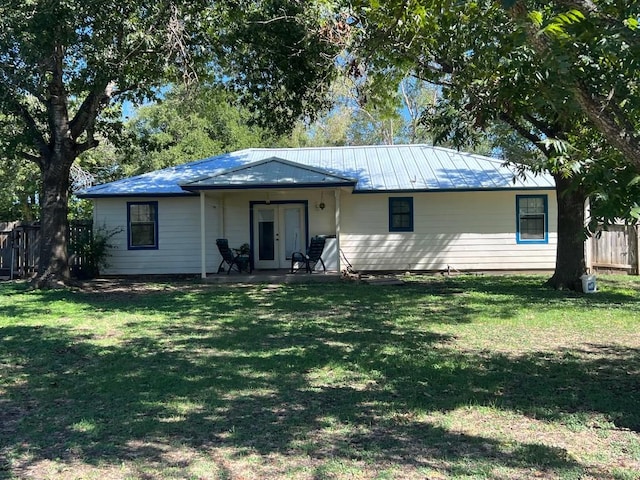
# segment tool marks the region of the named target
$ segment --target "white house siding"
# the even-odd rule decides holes
[[[201,274],[200,197],[119,197],[94,199],[94,225],[96,229],[105,228],[109,231],[117,229],[122,230],[109,241],[114,247],[108,260],[109,267],[101,271],[106,275],[181,274]],[[309,235],[326,234],[335,234],[335,198],[332,190],[300,189],[287,191],[259,191],[209,192],[205,197],[206,237],[207,241],[206,256],[207,273],[215,273],[221,260],[215,242],[216,238],[226,237],[233,248],[250,242],[250,214],[249,207],[251,201],[265,202],[308,201]],[[127,250],[127,202],[158,201],[158,249],[146,249]],[[325,209],[318,208],[321,202],[325,203]]]
[[[549,191],[450,192],[381,194],[353,194],[343,191],[341,197],[341,224],[340,247],[348,260],[358,271],[425,270],[443,270],[449,267],[459,270],[527,270],[554,268],[557,238],[555,192]],[[200,221],[200,198],[196,197],[140,197],[95,199],[94,228],[122,229],[111,241],[115,248],[108,260],[110,266],[102,272],[109,275],[170,274],[201,274]],[[252,191],[208,192],[205,199],[206,235],[206,268],[209,273],[216,272],[220,259],[215,242],[215,238],[226,237],[234,248],[250,241],[250,202],[308,201],[309,235],[335,235],[335,197],[332,189],[298,189],[288,191],[258,190]],[[548,244],[518,244],[516,240],[516,195],[547,194],[549,238]],[[158,201],[159,248],[155,250],[127,250],[127,203],[131,201]],[[414,232],[388,232],[388,201],[389,197],[414,197]],[[325,204],[325,209],[318,208],[321,202]]]
[[[109,231],[116,229],[122,230],[109,241],[114,247],[108,260],[109,267],[101,271],[107,275],[172,274],[199,274],[201,270],[200,209],[200,197],[152,197],[132,198],[107,198],[94,200],[94,225],[96,229],[105,228]],[[128,250],[127,241],[127,202],[158,201],[158,249],[146,249]],[[219,258],[215,241],[215,234],[218,228],[217,209],[215,202],[208,197],[205,202],[206,214],[206,235],[209,240],[206,255],[208,271],[217,271]]]
[[[553,269],[555,264],[557,237],[555,191],[445,192],[432,193],[366,194],[343,195],[340,247],[351,264],[359,271],[380,270],[444,270],[449,267],[459,270],[518,270]],[[518,244],[516,238],[516,195],[529,195],[547,194],[548,198],[548,216],[549,244]],[[389,232],[388,201],[389,197],[414,197],[414,232]]]

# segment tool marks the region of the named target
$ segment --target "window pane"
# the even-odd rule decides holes
[[[129,243],[129,247],[156,248],[158,244],[157,237],[157,203],[153,202],[147,203],[132,203],[128,204],[129,214],[129,230],[130,234]]]
[[[153,209],[151,205],[146,204],[144,205],[131,205],[131,223],[142,222],[153,222],[154,220]]]
[[[149,224],[131,224],[131,242],[132,246],[155,246],[155,227],[153,223]]]
[[[275,260],[275,236],[274,221],[259,221],[259,235],[258,258],[260,260]]]
[[[401,215],[393,215],[392,218],[392,227],[395,228],[406,228],[410,227],[411,223],[410,222],[410,216],[405,214]]]
[[[409,204],[407,201],[397,200],[392,203],[392,213],[395,214],[408,214],[410,210]]]
[[[409,197],[401,197],[393,198],[393,197],[389,199],[389,231],[413,231],[413,198]]]
[[[544,202],[542,198],[521,198],[519,207],[520,215],[537,214],[544,214]]]
[[[540,216],[529,216],[521,218],[520,229],[520,233],[521,239],[545,239],[544,222],[544,215]]]
[[[293,252],[297,252],[302,251],[301,238],[302,225],[301,224],[301,207],[293,207],[291,208],[285,208],[284,212],[285,226],[285,231],[284,235],[285,239],[285,250],[286,258],[290,259]]]

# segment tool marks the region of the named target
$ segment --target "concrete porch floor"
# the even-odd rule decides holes
[[[234,272],[228,273],[209,273],[205,279],[202,279],[203,282],[224,284],[235,283],[248,283],[252,284],[271,283],[327,283],[336,282],[340,280],[342,276],[340,272],[314,272],[310,274],[303,271],[299,271],[292,274],[287,270],[263,270],[250,273],[252,274]]]

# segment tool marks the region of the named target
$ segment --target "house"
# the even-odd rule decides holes
[[[256,149],[233,152],[89,188],[79,196],[94,200],[94,228],[122,231],[112,238],[114,248],[105,274],[120,275],[151,274],[215,274],[220,261],[215,239],[225,237],[233,248],[249,243],[254,270],[289,268],[291,252],[303,250],[313,235],[330,235],[331,247],[327,259],[331,269],[343,270],[345,258],[358,271],[437,271],[451,268],[462,271],[554,269],[556,250],[556,206],[554,180],[546,175],[523,177],[497,159],[425,145]]]

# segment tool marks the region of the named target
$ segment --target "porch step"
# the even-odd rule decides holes
[[[207,278],[202,280],[207,283],[211,283],[228,284],[232,283],[243,284],[261,284],[304,283],[327,283],[340,281],[341,275],[338,273],[315,273],[309,274],[301,272],[295,274],[291,274],[287,272],[269,273],[260,273],[244,274],[232,273],[228,275],[223,273],[208,275]]]
[[[373,277],[362,276],[360,280],[364,283],[374,285],[404,285],[405,283],[404,281],[397,278],[391,277],[379,277],[371,276]]]

